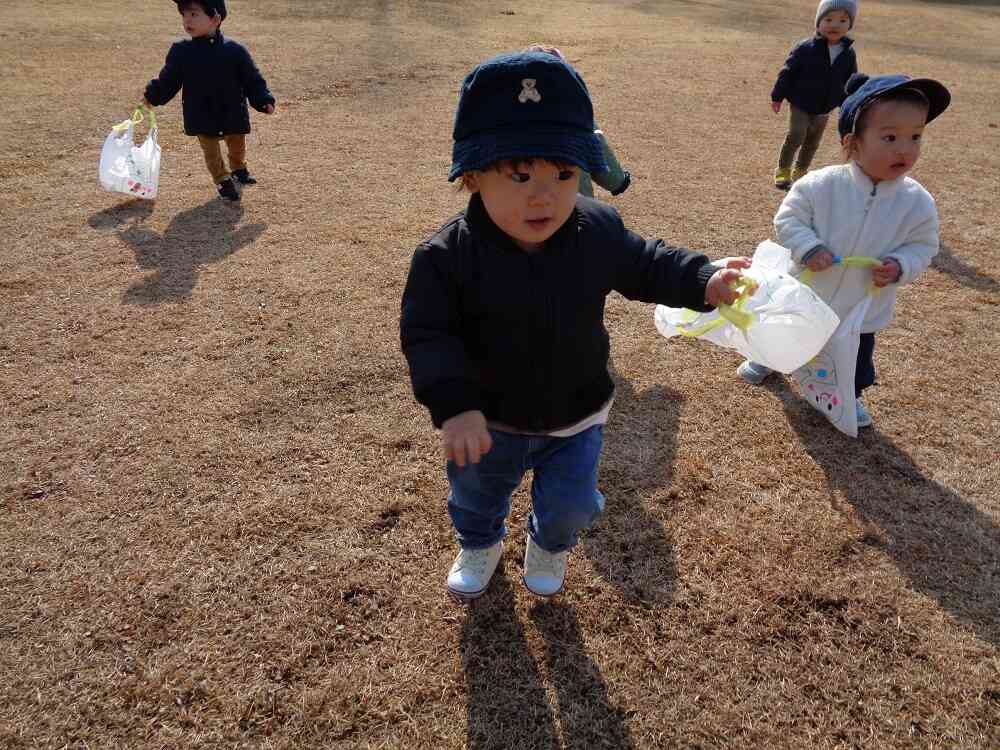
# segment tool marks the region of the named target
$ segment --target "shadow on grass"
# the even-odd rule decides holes
[[[586,652],[576,615],[572,608],[556,601],[544,602],[532,608],[530,617],[545,640],[546,664],[558,705],[558,729],[539,667],[530,652],[524,627],[517,617],[511,582],[501,566],[494,576],[490,590],[481,598],[471,603],[463,629],[460,648],[467,688],[468,708],[467,747],[473,750],[497,750],[508,748],[565,748],[569,750],[590,750],[597,747],[629,749],[635,747],[625,725],[624,713],[610,705],[607,687],[598,669]]]
[[[463,627],[460,649],[465,676],[468,702],[467,747],[471,750],[498,750],[502,748],[554,748],[559,746],[555,722],[538,667],[529,650],[524,627],[517,618],[512,587],[501,563],[486,594],[468,605],[469,611]]]
[[[558,719],[566,750],[589,750],[600,747],[622,749],[633,748],[634,744],[627,729],[624,712],[610,705],[606,684],[597,667],[586,652],[575,611],[570,607],[553,600],[533,607],[530,616],[544,638],[546,645],[546,661],[558,702]]]
[[[607,499],[605,512],[601,520],[583,536],[583,549],[599,574],[618,589],[628,601],[659,605],[668,604],[672,598],[676,582],[676,564],[668,533],[660,519],[647,508],[642,496],[644,492],[663,488],[670,484],[675,456],[678,422],[682,399],[678,393],[660,385],[638,394],[630,382],[616,373],[612,364],[612,373],[616,383],[615,403],[605,433],[605,447],[602,459],[600,486]]]
[[[139,267],[154,272],[125,291],[124,304],[153,305],[166,301],[188,299],[197,281],[200,266],[220,261],[256,240],[266,228],[265,224],[237,225],[243,214],[242,207],[214,199],[204,204],[178,213],[171,221],[162,235],[144,227],[141,223],[153,209],[137,205],[146,201],[132,201],[100,212],[89,218],[90,226],[100,229],[119,227],[118,236],[133,249]]]
[[[88,226],[100,230],[113,230],[121,226],[144,221],[153,213],[155,206],[153,201],[138,199],[131,199],[97,212],[88,218]]]
[[[850,506],[837,508],[852,517],[864,531],[863,541],[882,548],[916,590],[931,597],[956,620],[972,628],[979,638],[1000,647],[1000,530],[991,519],[953,491],[925,477],[908,454],[875,428],[863,430],[857,441],[842,435],[782,383],[766,386],[781,399],[790,424],[798,434],[803,447],[825,471],[831,489],[841,491]]]
[[[931,267],[954,278],[959,284],[981,291],[995,294],[1000,292],[1000,283],[991,277],[982,273],[955,255],[951,249],[943,245],[931,263]]]

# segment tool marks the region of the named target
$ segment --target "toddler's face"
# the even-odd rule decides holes
[[[221,17],[207,15],[204,9],[197,3],[190,3],[181,7],[181,13],[184,30],[193,38],[208,36],[215,33],[221,23]]]
[[[819,33],[826,38],[829,43],[834,44],[838,42],[847,34],[850,29],[851,23],[849,14],[845,11],[841,10],[836,10],[824,15],[821,19],[818,28]]]
[[[574,208],[578,191],[579,167],[562,167],[542,159],[535,159],[530,162],[503,165],[498,172],[491,168],[470,174],[469,187],[473,192],[478,191],[493,222],[523,249],[529,251],[540,250],[544,244],[568,219]]]
[[[912,169],[920,155],[922,134],[926,124],[927,108],[910,102],[900,101],[876,101],[866,113],[862,131],[857,136],[852,136],[851,155],[865,173],[876,183],[883,180],[892,180],[902,176]]]

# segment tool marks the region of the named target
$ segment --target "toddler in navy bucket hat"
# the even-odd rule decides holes
[[[503,54],[481,64],[468,75],[463,83],[454,126],[453,164],[448,180],[506,159],[539,157],[574,164],[589,172],[606,169],[601,143],[595,133],[593,110],[588,89],[579,74],[565,61],[553,55],[538,51]]]
[[[631,299],[702,310],[736,300],[732,287],[749,259],[733,259],[720,268],[705,256],[627,231],[614,208],[578,194],[580,170],[601,171],[605,166],[587,86],[574,68],[554,54],[531,51],[502,55],[478,65],[464,80],[454,125],[453,161],[448,180],[459,178],[471,195],[466,209],[446,223],[414,252],[401,305],[401,344],[408,363],[414,394],[441,431],[449,484],[448,511],[461,549],[447,576],[447,590],[458,599],[472,599],[484,594],[501,558],[512,494],[529,468],[533,473],[522,582],[536,596],[553,596],[563,588],[569,554],[580,536],[603,512],[604,498],[596,486],[604,429],[614,397],[614,383],[608,371],[609,338],[603,322],[605,297],[614,290]],[[708,401],[704,407],[722,417],[718,406]]]

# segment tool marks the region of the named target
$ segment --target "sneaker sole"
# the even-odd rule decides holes
[[[449,587],[446,587],[447,593],[453,598],[465,602],[477,599],[483,596],[488,589],[488,586],[476,592],[468,592],[458,591]]]
[[[564,582],[557,591],[547,594],[541,593],[531,588],[522,575],[522,582],[526,589],[532,594],[539,597],[548,599],[554,597],[563,592],[565,586]]]

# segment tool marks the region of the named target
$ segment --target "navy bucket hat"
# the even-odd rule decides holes
[[[226,20],[227,12],[225,4],[225,0],[197,0],[208,13],[210,16],[219,15],[222,20]],[[190,0],[173,0],[179,7],[184,3]]]
[[[452,181],[464,173],[480,169],[505,159],[538,157],[575,164],[588,172],[605,171],[607,167],[600,142],[595,133],[592,103],[585,82],[568,63],[549,53],[529,51],[504,54],[481,63],[464,79],[454,122],[453,160],[448,179]]]
[[[871,77],[858,73],[850,78],[845,88],[848,95],[841,107],[838,123],[838,129],[841,139],[854,132],[859,114],[867,105],[893,91],[901,89],[913,89],[922,92],[929,102],[929,108],[926,122],[930,122],[942,113],[950,104],[951,96],[947,88],[936,80],[924,78],[914,79],[902,74]]]

